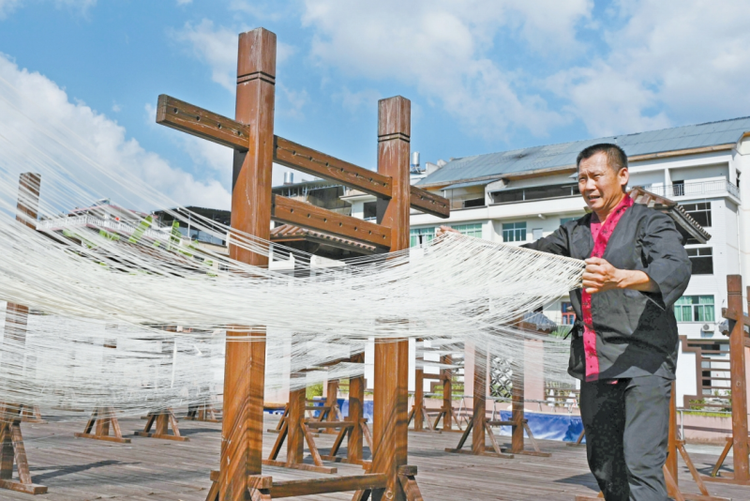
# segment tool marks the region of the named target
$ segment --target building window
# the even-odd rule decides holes
[[[452,228],[460,232],[461,234],[478,238],[482,238],[482,223],[474,223],[470,224],[452,225]]]
[[[686,249],[687,253],[692,264],[692,275],[711,275],[714,273],[713,268],[712,247],[704,247],[702,248],[690,248]]]
[[[575,320],[575,314],[571,302],[562,302],[561,304],[562,324],[569,325],[574,324]]]
[[[364,220],[375,220],[377,216],[376,209],[376,202],[365,202],[363,205],[363,216]]]
[[[516,222],[514,223],[503,223],[502,227],[503,235],[503,241],[506,242],[522,241],[526,241],[526,222]]]
[[[684,196],[685,194],[685,184],[684,180],[676,180],[678,181],[673,181],[672,190],[671,196]]]
[[[678,322],[715,322],[714,296],[710,295],[702,295],[700,296],[684,296],[677,300],[674,307],[675,315]]]
[[[435,238],[435,227],[427,227],[425,228],[416,228],[410,229],[410,246],[413,247],[425,243],[429,242]]]
[[[704,202],[702,203],[697,203],[681,204],[686,213],[690,215],[697,223],[704,227],[712,227],[711,205],[710,202]]]
[[[581,218],[579,217],[565,217],[560,219],[560,224],[561,226],[571,221],[576,221]]]

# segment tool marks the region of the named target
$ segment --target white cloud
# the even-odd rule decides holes
[[[52,0],[57,9],[66,8],[77,11],[82,15],[86,15],[89,9],[95,6],[98,0]],[[4,19],[11,13],[23,4],[29,4],[28,0],[0,0],[0,20]]]
[[[542,99],[521,89],[525,86],[522,75],[505,70],[487,56],[500,29],[514,32],[542,57],[560,57],[580,51],[581,47],[575,37],[575,25],[589,16],[592,4],[589,0],[562,2],[550,0],[539,6],[536,2],[485,0],[423,0],[408,2],[389,0],[378,2],[351,2],[344,0],[306,0],[303,24],[315,30],[311,54],[320,64],[335,67],[352,76],[386,80],[395,80],[415,85],[422,96],[440,102],[447,111],[477,132],[487,136],[505,135],[512,127],[522,127],[541,135],[565,120],[561,115],[548,109]]]
[[[177,1],[177,5],[186,5],[192,3],[192,0],[175,0]]]
[[[187,135],[183,136],[186,151],[196,164],[205,166],[223,175],[231,172],[233,159],[233,151],[229,148],[198,137]]]
[[[21,4],[21,0],[0,0],[0,19],[4,19]]]
[[[380,93],[373,89],[366,89],[354,92],[350,91],[348,87],[344,86],[339,93],[333,95],[334,100],[340,102],[343,107],[352,114],[359,112],[362,108],[369,108],[372,110],[376,110],[376,104],[382,97]]]
[[[104,177],[109,173],[126,173],[145,185],[151,186],[178,203],[223,208],[229,207],[230,195],[220,182],[212,179],[203,181],[197,180],[190,174],[171,165],[159,155],[145,150],[135,139],[127,138],[125,129],[117,123],[80,102],[74,103],[59,86],[44,76],[21,68],[0,53],[0,78],[10,83],[12,87],[0,86],[0,112],[4,118],[0,123],[0,135],[16,145],[33,144],[46,139],[45,130],[62,134],[60,143],[48,143],[66,145],[62,152],[69,158],[77,158],[77,151],[83,151],[101,167]],[[79,157],[83,160],[70,162],[63,166],[72,169],[70,175],[82,183],[92,183],[97,171],[91,167],[87,167],[85,158]],[[98,185],[101,195],[121,200],[128,195],[114,183]],[[7,106],[5,100],[9,100],[23,115],[31,120],[20,119],[21,115]],[[138,198],[137,192],[131,199]],[[131,207],[139,210],[145,207]]]
[[[306,90],[295,91],[279,82],[276,85],[277,93],[277,103],[278,101],[278,97],[283,97],[282,106],[279,106],[277,113],[296,119],[301,119],[304,117],[303,108],[309,101],[309,96]]]
[[[116,102],[114,102],[112,106],[112,111],[116,113],[119,113],[121,110],[122,112],[122,106]]]
[[[602,135],[651,129],[670,125],[746,115],[750,113],[750,95],[745,86],[750,77],[750,32],[747,28],[749,20],[746,2],[736,0],[716,3],[699,0],[685,0],[676,9],[673,3],[656,0],[620,3],[617,15],[625,21],[621,29],[604,31],[608,53],[585,67],[572,68],[549,79],[550,88],[571,102],[571,109],[579,116],[594,135]]]
[[[212,80],[229,90],[233,91],[236,84],[237,50],[237,32],[223,27],[214,28],[214,22],[204,18],[197,26],[187,22],[182,30],[173,32],[172,35],[177,41],[189,43],[193,55],[209,66],[212,72]]]
[[[190,45],[193,55],[208,65],[211,70],[212,80],[231,92],[235,93],[236,83],[238,36],[242,29],[230,29],[222,26],[216,27],[212,21],[205,19],[195,26],[187,22],[183,29],[172,33],[175,39],[182,42],[186,42]],[[285,86],[282,82],[277,82],[276,87],[277,98],[276,113],[282,115],[297,119],[304,118],[303,109],[309,101],[309,95],[305,89],[298,90]],[[296,52],[296,47],[277,41],[277,64],[282,64]]]
[[[209,66],[212,72],[212,80],[231,91],[235,90],[236,82],[238,39],[238,34],[248,29],[231,29],[221,26],[215,28],[212,20],[204,19],[197,25],[187,22],[182,30],[171,32],[172,36],[175,40],[188,43],[194,56]],[[297,50],[294,46],[277,41],[277,64],[281,64],[294,54]]]

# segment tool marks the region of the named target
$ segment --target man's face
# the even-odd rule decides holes
[[[589,208],[598,214],[602,212],[606,214],[617,206],[623,196],[623,187],[627,185],[629,177],[628,168],[622,168],[617,172],[609,167],[606,154],[600,152],[580,162],[578,173],[579,190]]]

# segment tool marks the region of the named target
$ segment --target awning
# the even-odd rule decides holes
[[[496,181],[501,178],[496,178],[494,179],[487,179],[481,180],[471,181],[450,185],[442,189],[443,191],[453,189],[464,188],[476,186],[485,185],[485,186]]]

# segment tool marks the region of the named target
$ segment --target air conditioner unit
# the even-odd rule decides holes
[[[701,331],[706,332],[708,332],[713,331],[713,327],[709,324],[704,324],[701,329]]]

